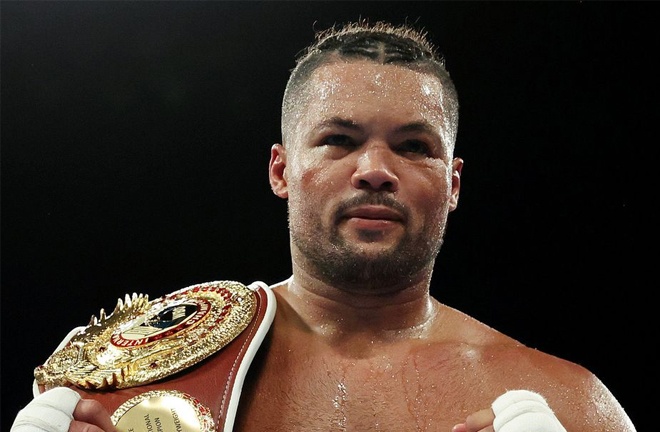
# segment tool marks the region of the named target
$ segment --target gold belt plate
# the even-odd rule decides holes
[[[152,301],[144,294],[126,295],[125,300],[119,299],[114,311],[108,317],[102,309],[98,318],[93,315],[89,324],[77,334],[60,350],[52,354],[45,363],[34,370],[37,383],[47,388],[72,384],[85,389],[122,389],[151,383],[194,365],[224,347],[242,332],[252,320],[256,312],[257,297],[253,291],[244,285],[233,281],[217,281],[190,286]]]

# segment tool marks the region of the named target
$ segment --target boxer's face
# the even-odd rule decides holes
[[[294,264],[319,277],[336,282],[381,284],[403,278],[407,280],[421,273],[429,275],[443,238],[448,213],[456,207],[462,161],[453,158],[448,127],[442,108],[442,88],[438,78],[395,65],[381,65],[367,61],[326,64],[314,72],[301,100],[297,121],[288,135],[292,137],[285,147],[274,146],[271,161],[271,184],[276,194],[288,200],[289,218]]]

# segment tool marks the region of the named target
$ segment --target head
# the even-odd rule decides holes
[[[277,195],[288,200],[289,218],[294,272],[302,271],[325,282],[346,287],[381,287],[391,284],[407,284],[419,279],[430,280],[433,264],[442,243],[448,213],[457,206],[462,160],[453,157],[458,121],[458,103],[456,91],[442,60],[422,33],[409,27],[359,22],[317,33],[317,40],[300,56],[287,84],[282,106],[282,144],[274,145],[271,152],[270,172],[271,186]]]
[[[444,59],[436,52],[435,48],[427,38],[425,33],[408,26],[396,26],[383,22],[371,24],[365,21],[349,23],[339,28],[334,27],[317,33],[315,43],[306,48],[297,59],[295,67],[290,75],[283,98],[281,125],[283,145],[292,139],[291,134],[295,132],[295,127],[310,95],[307,91],[311,75],[323,65],[338,62],[366,60],[383,65],[396,65],[436,77],[443,86],[443,112],[447,123],[448,143],[453,147],[456,139],[459,106],[457,92],[448,72],[445,67]]]

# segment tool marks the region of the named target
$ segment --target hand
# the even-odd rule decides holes
[[[18,413],[11,428],[11,432],[55,431],[60,432],[117,432],[107,411],[100,402],[89,399],[82,399],[79,393],[69,387],[56,387],[41,394],[36,397]]]
[[[68,432],[118,432],[113,424],[110,415],[100,402],[90,399],[81,399],[78,403],[73,413],[74,420],[70,424]]]
[[[509,390],[495,399],[490,408],[480,410],[469,415],[464,423],[457,424],[452,428],[452,432],[509,432],[524,432],[530,430],[541,432],[567,432],[563,426],[556,417],[543,396],[532,391],[526,390]]]
[[[495,418],[495,414],[491,408],[486,408],[468,415],[465,423],[461,423],[456,425],[452,428],[452,432],[494,432],[493,422]]]

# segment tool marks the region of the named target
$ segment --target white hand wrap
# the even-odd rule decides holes
[[[19,412],[11,428],[11,432],[67,432],[73,419],[73,413],[81,397],[76,391],[66,387],[58,387],[43,393],[35,398]]]
[[[567,432],[556,417],[544,398],[540,395],[531,391],[525,390],[513,390],[507,392],[500,396],[493,402],[492,407],[495,417],[493,424],[495,432]]]

